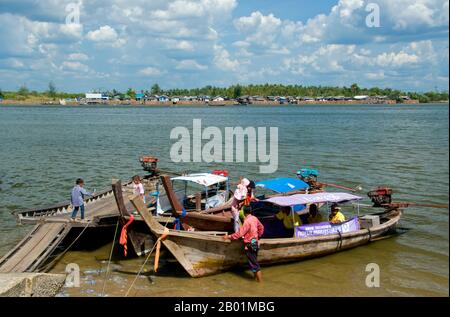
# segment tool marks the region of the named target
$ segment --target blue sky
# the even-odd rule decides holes
[[[314,85],[350,85],[355,82],[366,87],[377,86],[419,91],[434,90],[448,90],[449,50],[448,52],[449,0],[324,0],[318,1],[296,0],[70,0],[0,0],[0,90],[14,90],[24,84],[34,90],[46,90],[49,81],[53,81],[59,90],[79,92],[101,89],[149,89],[154,82],[165,88],[189,88],[207,85],[226,86],[233,84],[272,83]],[[368,28],[365,18],[371,13],[365,9],[372,3],[377,3],[380,15],[380,27]],[[79,20],[66,18],[77,5],[79,9]]]

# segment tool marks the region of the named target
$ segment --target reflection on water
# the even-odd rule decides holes
[[[365,192],[375,185],[387,184],[394,188],[396,199],[448,204],[449,176],[448,105],[406,106],[299,106],[207,108],[195,107],[147,108],[107,107],[0,107],[0,224],[0,254],[6,253],[30,228],[26,226],[17,227],[10,213],[16,210],[67,200],[69,191],[76,177],[85,178],[88,189],[108,187],[112,177],[123,179],[141,171],[137,159],[142,154],[152,154],[161,158],[160,166],[177,170],[208,171],[218,168],[228,168],[234,178],[244,175],[256,179],[269,177],[258,173],[258,164],[175,164],[168,161],[171,143],[169,135],[172,128],[178,126],[192,127],[192,118],[201,118],[204,126],[279,126],[279,169],[276,175],[292,175],[292,171],[304,166],[320,169],[322,180],[351,187],[361,184]],[[151,259],[129,295],[139,296],[316,296],[410,296],[415,295],[448,296],[448,209],[411,208],[406,210],[401,225],[412,230],[395,238],[327,257],[286,265],[263,268],[265,283],[256,286],[248,272],[239,270],[201,279],[190,279],[174,260],[164,254],[159,274],[152,273]],[[67,263],[78,263],[81,269],[81,288],[64,289],[60,296],[101,296],[111,244],[92,251],[75,251],[67,253],[52,271],[62,273]],[[106,289],[106,296],[123,296],[132,282],[144,259],[123,259],[118,251],[114,256]],[[381,270],[381,289],[370,289],[365,286],[366,265],[372,262],[379,263]]]

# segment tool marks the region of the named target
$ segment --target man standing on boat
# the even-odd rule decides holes
[[[243,226],[238,231],[231,235],[226,235],[222,238],[225,240],[231,240],[231,241],[243,238],[245,246],[244,250],[247,257],[249,266],[254,275],[257,282],[262,282],[262,275],[261,271],[260,266],[257,260],[258,250],[259,252],[259,240],[264,232],[264,227],[261,223],[256,217],[252,215],[252,210],[250,206],[244,206],[244,217],[245,217]]]
[[[71,203],[73,207],[73,211],[71,217],[71,221],[75,221],[77,215],[79,209],[81,213],[81,220],[84,220],[85,209],[84,206],[84,199],[87,197],[93,197],[95,193],[91,193],[87,191],[82,187],[84,187],[84,183],[83,179],[79,178],[76,181],[76,186],[72,189],[71,196]]]

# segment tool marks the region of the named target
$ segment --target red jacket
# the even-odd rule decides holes
[[[258,241],[263,234],[264,232],[264,227],[261,223],[255,216],[251,215],[249,215],[245,220],[243,225],[238,232],[235,233],[229,236],[231,240],[236,240],[242,237],[243,237],[244,243],[250,243],[252,239],[257,239]]]

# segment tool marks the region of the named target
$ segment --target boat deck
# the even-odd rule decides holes
[[[68,206],[59,205],[59,207],[36,210],[33,215],[18,217],[19,222],[23,224],[35,224],[33,228],[13,249],[0,259],[0,273],[16,272],[32,272],[38,270],[46,261],[71,230],[77,228],[111,226],[111,219],[116,219],[119,215],[116,203],[112,192],[107,192],[85,202],[85,221],[70,222],[72,209]],[[132,208],[131,204],[128,200],[127,207]],[[80,214],[76,215],[79,219]]]

